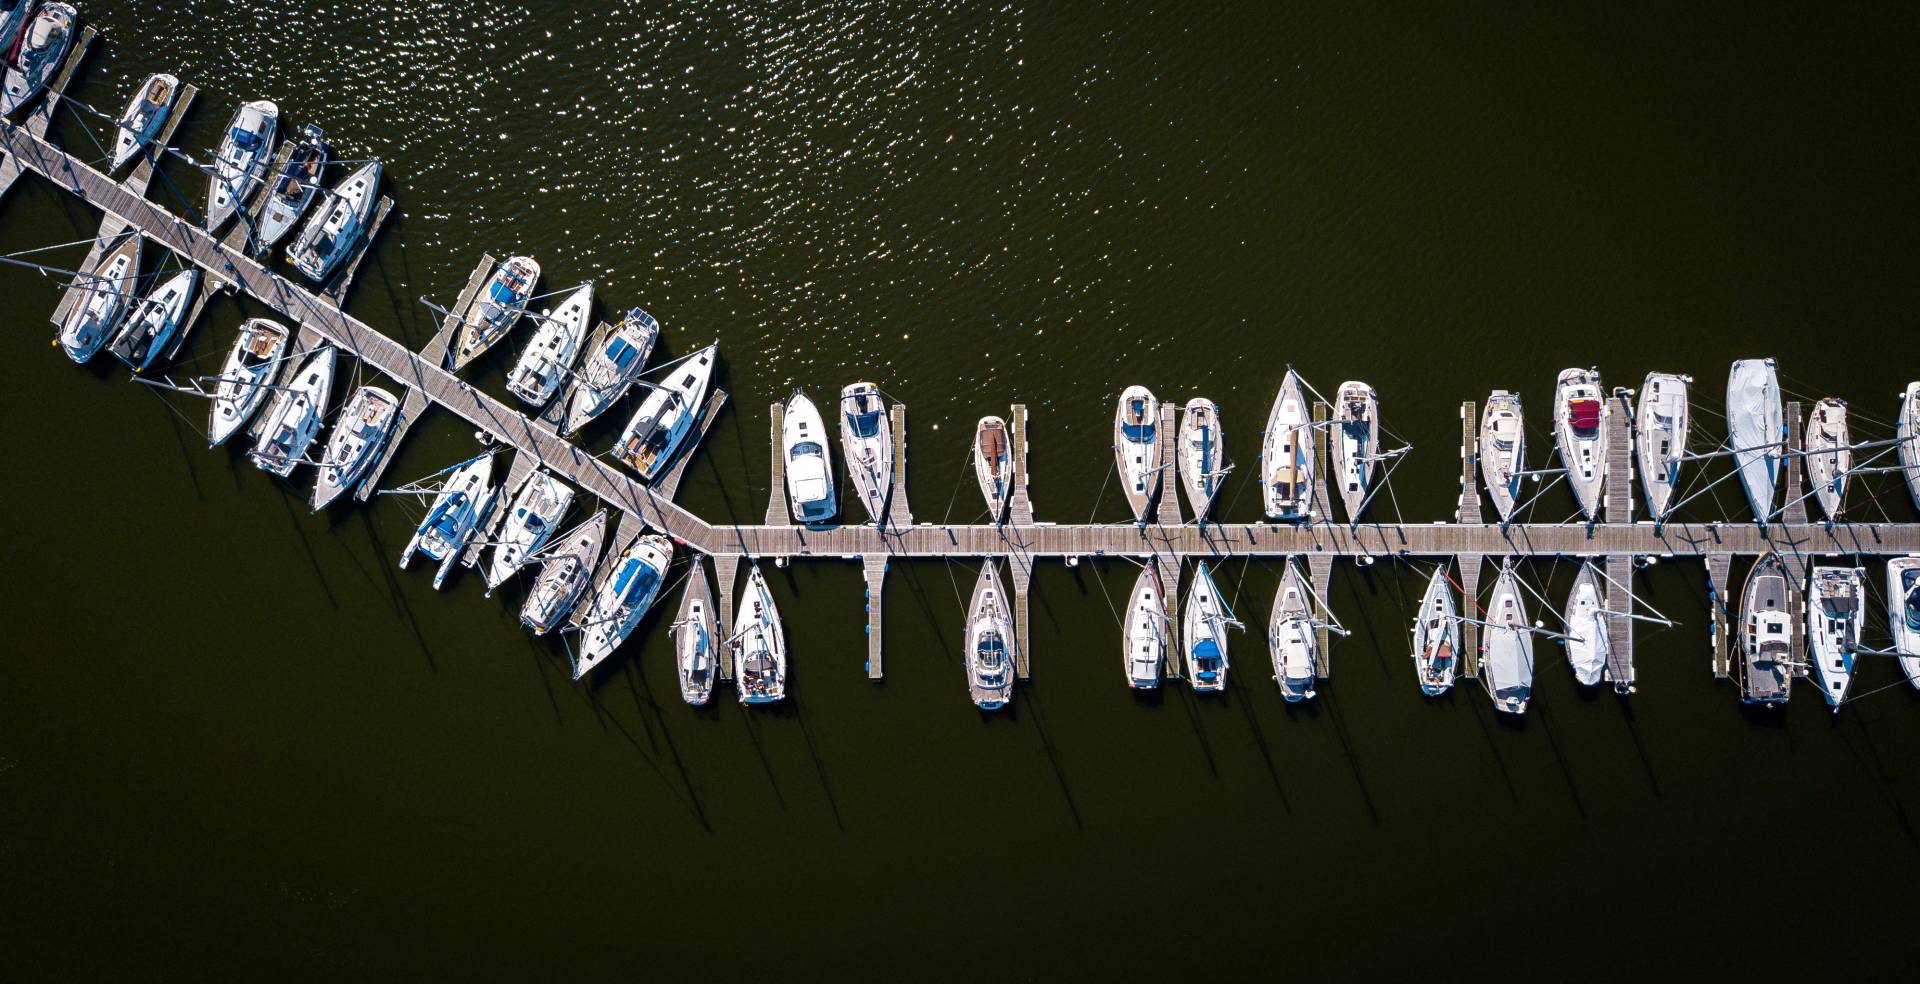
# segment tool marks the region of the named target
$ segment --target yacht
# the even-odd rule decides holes
[[[1289,557],[1276,594],[1268,628],[1270,652],[1276,681],[1286,702],[1296,702],[1317,696],[1314,688],[1315,664],[1318,649],[1317,629],[1310,596],[1293,558]]]
[[[1131,593],[1123,622],[1123,665],[1128,687],[1135,689],[1157,689],[1161,677],[1168,643],[1169,619],[1157,565],[1151,562],[1142,567]]]
[[[672,559],[672,542],[660,534],[646,534],[639,537],[618,557],[614,559],[593,600],[592,608],[582,628],[580,650],[573,666],[573,677],[577,680],[603,661],[628,637],[656,600]]]
[[[1773,359],[1748,359],[1733,362],[1728,384],[1727,407],[1729,442],[1741,480],[1756,518],[1763,525],[1770,519],[1785,450],[1786,431],[1783,405]]]
[[[1807,594],[1807,629],[1811,661],[1828,705],[1836,710],[1845,702],[1853,676],[1855,651],[1860,646],[1861,628],[1865,602],[1864,569],[1814,565],[1810,570]]]
[[[728,643],[734,653],[736,685],[740,704],[774,703],[785,699],[787,659],[782,628],[778,612],[758,564],[751,565],[736,613],[733,634]]]
[[[85,363],[95,355],[113,335],[134,304],[138,281],[143,238],[137,231],[129,231],[103,260],[92,275],[83,278],[84,287],[77,284],[78,299],[64,321],[59,337],[59,345],[75,363]]]
[[[1430,579],[1413,624],[1413,656],[1417,680],[1424,696],[1440,696],[1452,687],[1458,668],[1458,655],[1461,645],[1461,621],[1452,589],[1447,577],[1447,567],[1443,564],[1436,568]]]
[[[1374,389],[1363,381],[1348,381],[1341,384],[1336,394],[1332,449],[1333,468],[1350,523],[1357,523],[1372,492],[1375,473],[1380,452],[1378,399]]]
[[[1503,390],[1494,390],[1489,397],[1482,414],[1478,438],[1478,456],[1484,484],[1502,522],[1510,521],[1519,498],[1522,477],[1525,469],[1524,449],[1525,441],[1523,409],[1519,395]]]
[[[401,554],[399,566],[405,570],[416,551],[439,564],[432,585],[438,591],[478,529],[485,524],[494,507],[498,492],[491,484],[493,458],[491,453],[484,453],[462,464],[448,478],[436,496],[425,517]]]
[[[1582,685],[1597,686],[1605,677],[1611,652],[1611,642],[1604,590],[1596,567],[1590,560],[1580,567],[1562,617],[1566,632],[1565,650],[1575,678]]]
[[[587,334],[594,293],[593,284],[587,283],[570,293],[558,307],[542,316],[533,339],[509,373],[507,388],[524,403],[535,408],[543,407],[559,390],[572,368]]]
[[[244,322],[223,366],[211,403],[209,427],[210,446],[219,446],[241,428],[268,399],[286,356],[290,334],[287,328],[269,319],[255,318]]]
[[[997,578],[997,559],[988,557],[982,567],[969,605],[965,639],[965,667],[970,697],[981,710],[995,710],[1005,707],[1012,699],[1017,659],[1017,644],[1007,600]]]
[[[188,269],[177,273],[162,283],[129,312],[128,318],[108,348],[136,373],[142,372],[174,347],[186,329],[183,320],[199,277],[198,269]]]
[[[353,251],[365,234],[377,201],[382,169],[380,162],[373,160],[350,174],[329,194],[323,207],[308,218],[300,233],[288,250],[289,259],[300,273],[314,283],[324,282]]]
[[[15,47],[33,13],[36,0],[0,0],[0,71],[4,71],[5,65],[11,62]]]
[[[337,349],[323,345],[311,353],[290,378],[285,388],[275,393],[268,405],[254,448],[248,453],[260,469],[281,477],[287,477],[297,464],[304,463],[306,453],[324,422],[335,366]]]
[[[1789,596],[1790,586],[1784,567],[1776,555],[1769,554],[1758,561],[1749,572],[1742,593],[1742,614],[1738,642],[1741,651],[1735,666],[1743,703],[1782,707],[1788,700],[1795,667],[1791,644]]]
[[[1829,397],[1818,401],[1809,415],[1804,441],[1806,477],[1814,497],[1829,521],[1840,521],[1842,514],[1848,474],[1853,465],[1846,401]]]
[[[992,521],[996,526],[1004,522],[1010,501],[1013,483],[1013,462],[1006,423],[998,416],[985,416],[978,422],[974,439],[973,460],[977,481],[986,503]]]
[[[1909,384],[1904,392],[1896,429],[1898,453],[1908,490],[1916,508],[1920,508],[1920,380]]]
[[[669,629],[674,639],[679,682],[683,701],[692,706],[702,706],[709,703],[717,674],[717,648],[720,641],[716,635],[716,621],[713,602],[704,570],[697,566],[689,576],[679,619]]]
[[[840,432],[842,447],[855,490],[875,524],[884,522],[892,485],[893,463],[893,436],[887,408],[879,388],[869,382],[857,382],[844,388],[840,397]]]
[[[449,367],[457,372],[477,358],[508,333],[519,321],[540,277],[541,266],[529,256],[514,256],[496,268],[491,278],[463,315],[448,353]]]
[[[1608,441],[1603,421],[1607,414],[1599,373],[1592,370],[1571,368],[1560,373],[1556,384],[1554,413],[1557,445],[1567,478],[1581,510],[1590,522],[1598,522],[1605,474]]]
[[[1241,628],[1211,576],[1209,565],[1203,561],[1197,565],[1197,571],[1189,590],[1183,614],[1183,646],[1188,680],[1193,690],[1201,692],[1219,692],[1225,689],[1230,665],[1227,632],[1229,627]]]
[[[10,115],[37,96],[58,71],[70,47],[77,16],[76,8],[64,2],[50,2],[42,5],[26,24],[8,59],[3,85],[0,89],[0,116]]]
[[[652,388],[628,423],[612,453],[644,480],[651,482],[663,473],[696,423],[704,402],[713,372],[717,349],[717,342],[686,358],[666,380]]]
[[[484,572],[487,595],[538,556],[557,530],[575,496],[576,491],[543,468],[531,473],[522,483],[509,508],[498,536],[492,547],[490,563]]]
[[[1672,500],[1678,485],[1680,469],[1685,457],[1690,424],[1689,403],[1690,376],[1654,372],[1647,375],[1639,391],[1634,423],[1639,468],[1649,512],[1656,521],[1664,520],[1673,504]]]
[[[1196,522],[1205,522],[1223,484],[1227,469],[1224,462],[1223,441],[1218,405],[1204,397],[1188,400],[1183,409],[1177,437],[1178,451],[1175,469]]]
[[[618,400],[642,373],[659,336],[659,327],[655,319],[641,308],[630,308],[619,325],[609,325],[596,332],[568,391],[562,435],[576,432]]]
[[[217,232],[246,203],[260,183],[263,172],[272,158],[277,127],[278,107],[273,101],[259,100],[241,104],[229,123],[211,174],[206,224],[209,233]]]
[[[178,79],[171,74],[157,73],[148,76],[136,90],[126,109],[117,122],[116,137],[110,173],[117,170],[141,152],[154,139],[170,117],[179,86]]]
[[[1120,397],[1114,419],[1114,451],[1124,494],[1137,522],[1145,524],[1153,501],[1161,485],[1161,475],[1158,427],[1159,402],[1146,387],[1135,385],[1127,388]]]
[[[319,192],[321,178],[329,158],[329,145],[320,126],[308,124],[284,165],[275,173],[269,173],[272,191],[266,198],[250,243],[251,255],[257,258],[265,255],[287,235],[312,205]]]
[[[1533,628],[1528,622],[1517,574],[1510,563],[1504,565],[1494,588],[1491,605],[1486,615],[1481,677],[1497,711],[1524,715],[1530,698],[1534,675]]]
[[[785,482],[793,519],[803,526],[831,521],[837,513],[833,472],[823,423],[816,407],[803,391],[796,389],[787,400],[782,425],[782,452],[785,459]]]
[[[1289,369],[1271,409],[1263,439],[1262,465],[1263,471],[1262,493],[1266,517],[1276,519],[1303,520],[1311,518],[1314,475],[1314,443],[1311,418],[1298,374]]]
[[[558,537],[553,547],[542,555],[540,571],[521,609],[520,621],[537,636],[541,636],[561,623],[573,610],[589,585],[607,525],[607,512],[603,508],[587,520]]]
[[[400,400],[392,393],[378,386],[361,386],[348,400],[336,421],[320,465],[311,504],[314,511],[325,508],[340,495],[358,485],[371,467],[383,454],[401,414]]]
[[[1886,567],[1889,625],[1894,650],[1898,655],[1898,661],[1909,682],[1916,690],[1920,690],[1920,555],[1889,559]]]

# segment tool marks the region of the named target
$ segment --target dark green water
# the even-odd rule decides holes
[[[249,969],[328,975],[529,974],[912,977],[1251,976],[1382,962],[1443,972],[1587,973],[1672,965],[1855,968],[1910,950],[1920,803],[1920,698],[1898,686],[1832,716],[1807,686],[1784,716],[1747,715],[1708,672],[1704,575],[1696,565],[1654,566],[1636,588],[1682,627],[1639,630],[1640,692],[1628,702],[1575,688],[1556,647],[1542,648],[1536,706],[1523,722],[1496,718],[1477,687],[1422,700],[1405,657],[1417,576],[1402,567],[1336,568],[1332,604],[1351,628],[1316,707],[1286,707],[1266,680],[1260,636],[1243,637],[1228,698],[1134,697],[1121,686],[1113,610],[1132,574],[1118,564],[1042,565],[1034,582],[1034,677],[1009,713],[985,718],[965,701],[957,645],[973,562],[904,564],[887,584],[887,680],[865,680],[860,573],[851,562],[807,562],[773,577],[793,653],[792,701],[766,714],[680,704],[658,615],[584,686],[515,623],[519,590],[486,600],[472,575],[432,592],[426,572],[393,569],[419,508],[398,498],[310,517],[297,490],[202,442],[206,407],[131,387],[110,359],[79,369],[47,347],[56,282],[0,269],[7,450],[0,715],[0,932],[12,969],[124,977]],[[1254,435],[1288,362],[1328,393],[1344,377],[1375,384],[1392,427],[1414,445],[1381,509],[1417,521],[1451,518],[1461,400],[1517,388],[1542,419],[1559,369],[1594,364],[1616,385],[1658,368],[1697,375],[1697,443],[1711,444],[1728,362],[1771,354],[1794,396],[1846,395],[1864,432],[1892,417],[1897,389],[1918,375],[1914,15],[1613,8],[1580,16],[1347,5],[1338,11],[1136,5],[739,5],[87,2],[103,38],[73,94],[114,109],[147,71],[178,70],[203,89],[177,144],[204,156],[239,99],[275,97],[288,123],[321,122],[344,155],[384,157],[398,209],[350,302],[354,314],[417,343],[483,251],[535,254],[552,290],[594,277],[605,307],[647,306],[677,354],[719,337],[731,404],[692,468],[680,501],[713,520],[758,521],[767,496],[766,405],[801,384],[817,397],[869,377],[912,406],[912,507],[922,521],[981,514],[964,458],[973,419],[1019,400],[1032,406],[1036,510],[1061,523],[1125,518],[1107,447],[1113,400],[1125,384],[1220,401],[1237,461],[1226,518],[1252,520]],[[31,178],[0,203],[0,252],[88,237],[97,217]],[[474,451],[468,429],[439,412],[415,426],[390,477],[424,476]],[[221,300],[194,333],[182,371],[213,371],[250,305]],[[1277,571],[1234,561],[1221,578],[1262,619]],[[1916,518],[1893,482],[1874,480],[1853,501],[1861,517]],[[1557,603],[1572,570],[1542,561],[1529,574]],[[1746,514],[1730,484],[1693,517]],[[205,180],[176,164],[165,173],[199,208]],[[1894,684],[1895,667],[1873,663],[1856,691]],[[1570,516],[1572,497],[1553,490],[1536,518]],[[503,394],[505,357],[482,365],[484,386]],[[71,117],[56,130],[67,147],[90,146]]]

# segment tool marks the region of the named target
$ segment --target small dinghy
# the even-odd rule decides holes
[[[1156,689],[1159,685],[1167,649],[1169,620],[1157,565],[1151,563],[1142,567],[1131,593],[1123,623],[1123,666],[1128,686],[1134,689]]]
[[[1771,517],[1785,450],[1786,431],[1783,406],[1774,361],[1770,359],[1748,359],[1733,362],[1728,384],[1727,413],[1730,445],[1742,483],[1757,521],[1764,525]]]
[[[543,407],[559,390],[579,353],[587,334],[594,294],[593,284],[587,283],[570,293],[558,307],[542,316],[533,339],[509,373],[507,389],[523,402],[534,408]]]
[[[1270,412],[1263,440],[1262,464],[1263,472],[1262,493],[1265,513],[1270,519],[1305,520],[1312,518],[1315,457],[1312,422],[1299,377],[1293,370],[1288,370]]]
[[[1461,640],[1461,623],[1453,591],[1447,579],[1447,567],[1441,564],[1433,573],[1413,623],[1413,656],[1417,681],[1424,696],[1438,696],[1450,689],[1456,676]]]
[[[321,283],[327,280],[364,237],[376,203],[383,165],[376,161],[367,164],[352,173],[334,189],[321,209],[311,216],[288,251],[289,259],[300,273],[314,283]]]
[[[1178,434],[1177,474],[1196,522],[1205,522],[1224,482],[1227,470],[1224,464],[1223,440],[1218,407],[1213,401],[1203,398],[1193,398],[1183,408]]]
[[[1909,384],[1903,395],[1896,428],[1898,455],[1908,490],[1916,508],[1920,508],[1920,380]]]
[[[246,424],[272,393],[272,383],[280,373],[290,336],[287,328],[271,320],[256,318],[244,322],[223,366],[215,391],[210,412],[209,433],[210,447],[220,445]]]
[[[1490,607],[1486,614],[1484,651],[1481,668],[1482,681],[1497,711],[1524,715],[1530,698],[1534,675],[1533,628],[1528,622],[1518,577],[1510,563],[1503,568],[1495,585]]]
[[[58,70],[70,47],[77,16],[74,6],[61,2],[44,3],[26,24],[8,59],[3,83],[0,87],[0,116],[11,115],[42,92]]]
[[[1289,556],[1276,594],[1268,628],[1270,652],[1276,682],[1286,702],[1296,702],[1314,697],[1315,662],[1318,648],[1317,629],[1313,615],[1311,598],[1294,560]]]
[[[997,560],[989,556],[983,565],[970,601],[965,636],[965,667],[969,694],[974,703],[983,710],[998,710],[1010,703],[1013,692],[1017,647],[1011,615],[997,577]]]
[[[263,256],[282,240],[306,213],[319,193],[322,174],[329,158],[329,146],[320,127],[309,123],[304,127],[302,136],[274,181],[251,239],[250,252],[256,258]]]
[[[1556,441],[1568,481],[1582,512],[1590,522],[1598,522],[1604,480],[1608,440],[1603,422],[1608,413],[1599,374],[1591,370],[1571,368],[1560,373],[1556,384],[1554,416],[1556,428]]]
[[[1894,651],[1898,653],[1898,661],[1909,682],[1916,690],[1920,690],[1920,556],[1889,559],[1886,570],[1889,624]]]
[[[1376,393],[1370,385],[1357,381],[1348,381],[1341,384],[1335,397],[1336,413],[1332,457],[1339,490],[1350,522],[1357,523],[1373,492],[1378,462],[1381,458],[1379,434],[1379,407]]]
[[[382,455],[399,419],[401,408],[399,399],[387,390],[370,385],[361,387],[350,397],[335,424],[320,465],[311,504],[314,511],[325,508],[342,494],[358,485],[369,469]]]
[[[893,437],[887,407],[878,387],[870,382],[857,382],[844,388],[840,397],[840,435],[849,473],[858,496],[876,525],[884,521],[892,486],[893,464]]]
[[[463,464],[451,474],[438,493],[427,514],[401,554],[398,566],[405,570],[416,551],[439,564],[432,583],[435,590],[439,589],[470,541],[491,515],[498,497],[498,490],[491,485],[493,454],[482,454]]]
[[[837,513],[833,473],[824,425],[816,407],[803,391],[795,389],[785,407],[782,428],[782,452],[785,459],[785,483],[793,520],[803,525],[823,523],[832,520]]]
[[[109,173],[116,171],[142,152],[164,126],[171,114],[179,86],[178,79],[171,74],[157,73],[147,77],[136,90],[126,109],[117,122],[113,158]]]
[[[736,614],[730,645],[734,654],[736,685],[741,704],[775,703],[784,699],[787,670],[787,659],[783,631],[778,612],[759,566],[756,562],[751,565]]]
[[[1137,522],[1146,523],[1152,502],[1160,490],[1162,471],[1159,464],[1159,402],[1145,386],[1129,386],[1122,394],[1116,409],[1114,425],[1114,452],[1124,494]]]
[[[1519,395],[1496,389],[1489,397],[1482,414],[1478,438],[1478,454],[1483,481],[1502,522],[1510,521],[1519,498],[1524,462],[1524,446],[1525,442],[1523,408]]]
[[[1201,692],[1218,692],[1225,690],[1230,666],[1227,631],[1229,627],[1244,628],[1228,607],[1212,577],[1207,562],[1197,564],[1197,572],[1188,592],[1183,614],[1183,647],[1188,680],[1193,690]]]
[[[660,331],[656,320],[641,308],[630,308],[619,325],[607,325],[597,331],[586,350],[586,355],[569,388],[562,436],[578,431],[619,399],[640,376],[657,341]]]
[[[1847,697],[1854,670],[1855,649],[1860,646],[1861,628],[1865,602],[1864,571],[1858,568],[1816,566],[1811,568],[1807,596],[1807,628],[1811,660],[1827,703],[1837,711]]]
[[[500,265],[457,327],[448,355],[450,369],[457,372],[475,360],[508,333],[519,321],[540,277],[541,266],[529,256],[515,256]]]
[[[499,534],[492,548],[490,562],[483,574],[488,595],[539,554],[557,530],[575,496],[575,490],[544,469],[539,469],[530,474],[522,484],[510,505]]]
[[[98,353],[135,305],[143,237],[136,231],[128,231],[104,259],[92,276],[86,280],[79,297],[62,326],[57,343],[75,363],[85,363]]]
[[[679,616],[669,629],[674,641],[679,682],[683,701],[692,706],[702,706],[709,703],[717,674],[717,643],[715,610],[704,569],[696,560],[694,569],[688,577]]]
[[[977,480],[988,510],[991,522],[997,526],[1003,522],[1010,502],[1013,482],[1013,462],[1006,423],[998,416],[987,416],[980,419],[976,427],[973,461]]]
[[[613,455],[649,483],[659,477],[680,450],[697,421],[704,404],[717,357],[716,342],[684,359],[666,380],[653,386],[625,428],[613,451]]]
[[[1602,585],[1596,566],[1590,561],[1583,563],[1577,575],[1563,614],[1563,621],[1566,631],[1565,650],[1577,683],[1589,686],[1598,686],[1605,677],[1611,645]]]
[[[1657,521],[1665,519],[1672,504],[1685,454],[1690,425],[1689,404],[1690,377],[1675,374],[1654,372],[1647,375],[1639,392],[1634,421],[1638,461],[1645,496],[1651,516]]]
[[[645,534],[635,539],[623,553],[612,561],[610,570],[595,597],[592,608],[582,630],[580,648],[573,667],[573,678],[577,680],[603,661],[629,637],[641,619],[656,601],[670,564],[673,550],[671,541],[659,534]]]
[[[188,269],[175,274],[157,287],[131,311],[119,334],[109,346],[110,350],[136,373],[144,371],[157,359],[174,348],[185,330],[183,319],[199,277],[198,269]]]
[[[1829,521],[1839,521],[1842,516],[1848,474],[1853,465],[1846,400],[1830,397],[1819,400],[1809,415],[1805,436],[1805,470],[1811,492]]]
[[[1742,592],[1739,637],[1740,654],[1735,667],[1743,703],[1767,706],[1784,706],[1788,700],[1795,667],[1791,646],[1789,597],[1790,585],[1784,567],[1776,555],[1770,554],[1758,560],[1749,572]]]
[[[603,508],[584,522],[561,535],[544,555],[540,572],[521,609],[520,622],[540,637],[556,626],[571,613],[591,582],[592,571],[599,555],[607,524],[607,512]]]
[[[304,461],[306,453],[324,423],[326,408],[332,385],[337,349],[323,345],[312,352],[268,405],[255,446],[248,454],[260,469],[283,478]]]
[[[271,159],[277,128],[278,107],[266,99],[241,104],[229,124],[211,174],[206,226],[210,233],[216,232],[245,205],[258,186]]]

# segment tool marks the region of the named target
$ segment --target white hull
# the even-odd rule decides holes
[[[1195,691],[1215,692],[1225,690],[1230,664],[1227,629],[1234,624],[1206,563],[1201,561],[1188,592],[1183,614],[1182,645],[1188,682]]]
[[[1294,560],[1289,558],[1275,598],[1268,626],[1268,639],[1275,680],[1284,699],[1290,703],[1315,697],[1314,680],[1318,641],[1311,600]]]
[[[657,321],[641,309],[632,307],[620,324],[594,336],[568,391],[564,433],[574,434],[625,394],[643,371],[659,336]]]
[[[171,74],[159,73],[147,77],[136,90],[127,107],[117,122],[113,161],[109,173],[116,171],[142,152],[164,126],[172,111],[178,88],[178,79]]]
[[[529,256],[513,256],[499,266],[464,313],[457,327],[448,353],[449,367],[457,373],[488,350],[518,324],[540,278],[541,266]]]
[[[1836,709],[1845,701],[1853,678],[1855,656],[1852,650],[1860,645],[1862,622],[1865,612],[1864,572],[1857,568],[1815,566],[1810,569],[1806,603],[1808,647],[1813,669],[1827,703]]]
[[[1159,416],[1159,402],[1146,387],[1135,385],[1124,389],[1116,408],[1113,432],[1115,456],[1123,493],[1137,522],[1146,523],[1149,510],[1161,487]]]
[[[1532,635],[1516,573],[1507,566],[1498,577],[1487,613],[1481,670],[1482,681],[1498,711],[1524,715],[1530,697],[1534,674],[1534,659]]]
[[[739,700],[743,704],[775,703],[784,699],[787,670],[787,657],[779,614],[758,564],[751,567],[737,610],[731,642],[736,670],[735,677]]]
[[[1650,515],[1657,520],[1664,520],[1673,504],[1690,428],[1690,379],[1684,376],[1655,372],[1646,377],[1639,392],[1634,421],[1637,455],[1643,490]]]
[[[237,211],[256,190],[274,152],[278,110],[274,103],[265,100],[243,103],[227,126],[210,178],[208,205],[205,221],[208,232],[217,232]]]
[[[143,238],[138,232],[130,232],[102,261],[92,279],[87,282],[62,327],[59,338],[60,347],[75,363],[85,363],[98,354],[135,306]]]
[[[1756,519],[1764,524],[1771,516],[1783,458],[1785,435],[1784,411],[1773,359],[1736,361],[1730,372],[1727,400],[1729,447],[1733,452],[1740,477]]]
[[[594,599],[594,603],[581,634],[580,650],[574,666],[573,677],[577,680],[606,659],[628,637],[656,601],[665,579],[672,556],[672,542],[657,533],[638,537],[621,556],[615,559]]]
[[[544,406],[560,388],[579,353],[587,333],[593,298],[593,286],[589,283],[573,291],[558,308],[550,312],[541,320],[539,329],[509,374],[507,388],[524,403],[536,408]]]
[[[586,521],[560,536],[554,549],[546,553],[540,572],[521,609],[520,621],[537,636],[542,635],[556,626],[572,612],[590,584],[595,563],[598,558],[607,523],[607,512],[601,509]]]
[[[190,269],[174,275],[132,308],[118,335],[108,348],[136,373],[144,371],[174,348],[188,327],[182,322],[199,278],[198,269]]]
[[[1903,395],[1896,431],[1898,456],[1910,496],[1916,508],[1920,508],[1920,381],[1909,384]]]
[[[1789,594],[1792,589],[1780,560],[1773,554],[1759,560],[1750,571],[1742,591],[1735,670],[1741,687],[1743,703],[1782,706],[1789,700],[1794,671],[1790,623]]]
[[[1165,602],[1166,594],[1161,584],[1157,566],[1150,564],[1142,567],[1130,595],[1123,623],[1123,671],[1129,687],[1136,689],[1153,689],[1158,687],[1164,668],[1169,631],[1169,620]]]
[[[1848,471],[1853,467],[1847,405],[1844,400],[1826,398],[1817,402],[1810,413],[1804,434],[1804,463],[1809,489],[1824,515],[1832,522],[1842,518]]]
[[[817,524],[832,520],[837,513],[833,468],[826,430],[816,406],[803,392],[796,390],[790,397],[785,407],[782,430],[782,451],[785,461],[784,473],[790,513],[794,521],[801,524]]]
[[[311,216],[287,252],[290,260],[303,276],[315,283],[325,282],[365,236],[377,200],[382,171],[380,163],[376,161],[367,164],[351,174],[336,187],[317,211]]]
[[[1193,398],[1184,406],[1178,432],[1177,474],[1196,522],[1206,521],[1224,482],[1224,435],[1220,424],[1219,407],[1211,401],[1203,398]]]
[[[76,9],[67,3],[51,2],[43,5],[25,24],[16,53],[8,64],[0,90],[0,116],[11,115],[42,92],[58,70],[70,47],[76,19]]]
[[[1599,375],[1591,370],[1567,369],[1560,374],[1556,386],[1554,412],[1557,445],[1567,479],[1581,510],[1589,521],[1598,521],[1605,474],[1608,440],[1605,420],[1610,413]]]
[[[1265,515],[1271,519],[1306,520],[1312,517],[1315,460],[1311,416],[1298,375],[1289,369],[1271,409],[1263,439],[1262,464],[1262,493]]]
[[[1920,690],[1920,556],[1889,559],[1886,567],[1889,631],[1900,667],[1910,683],[1916,690]]]
[[[1334,479],[1351,523],[1358,523],[1373,491],[1380,449],[1378,399],[1372,387],[1360,381],[1349,381],[1342,384],[1336,394],[1331,442]]]
[[[339,417],[322,458],[311,503],[315,511],[325,508],[342,494],[358,485],[374,462],[382,455],[401,413],[400,401],[393,393],[375,386],[363,386],[350,397]]]
[[[843,389],[839,403],[839,426],[842,448],[856,493],[872,520],[877,524],[884,520],[892,487],[893,457],[893,435],[887,407],[877,387],[870,383],[855,383]]]
[[[974,465],[977,481],[988,509],[990,521],[996,525],[1004,522],[1011,497],[1013,482],[1013,461],[1008,431],[1004,421],[995,415],[981,418],[977,426],[974,443]]]
[[[490,453],[470,460],[454,471],[443,485],[428,512],[400,556],[399,566],[405,570],[415,553],[420,553],[438,564],[432,587],[438,590],[478,528],[483,525],[493,509],[496,492],[491,486],[493,459]]]
[[[534,471],[522,484],[509,507],[497,539],[491,550],[490,561],[484,573],[488,593],[510,578],[539,553],[556,532],[575,496],[575,490],[543,469]]]
[[[1413,656],[1417,681],[1423,694],[1435,697],[1446,692],[1455,682],[1461,644],[1461,623],[1453,591],[1447,579],[1447,568],[1441,565],[1432,575],[1413,624]]]
[[[989,556],[983,565],[969,605],[965,641],[964,662],[969,694],[974,703],[984,711],[1004,708],[1012,699],[1017,659],[1017,641],[1006,597],[997,578],[997,560]]]
[[[1610,649],[1609,623],[1604,604],[1605,594],[1593,563],[1583,564],[1571,591],[1563,617],[1566,632],[1565,649],[1575,679],[1582,685],[1599,686],[1605,675]]]
[[[1482,415],[1477,444],[1483,482],[1499,516],[1504,521],[1510,520],[1519,499],[1521,473],[1524,469],[1525,438],[1523,406],[1517,394],[1497,389],[1489,397]]]
[[[253,256],[263,256],[282,240],[306,213],[318,196],[321,177],[328,160],[328,145],[319,127],[309,125],[281,172],[265,176],[271,181],[272,192],[265,198],[250,248]]]
[[[658,478],[681,450],[697,421],[705,399],[717,356],[717,345],[709,345],[686,359],[649,392],[625,428],[613,451],[614,456],[649,482]]]
[[[697,564],[688,577],[680,615],[670,631],[674,639],[679,684],[683,701],[692,706],[702,706],[710,701],[718,670],[718,629],[713,603],[704,570]]]
[[[284,364],[290,333],[286,327],[266,319],[253,319],[243,324],[223,367],[210,410],[209,432],[210,446],[219,446],[244,426],[273,393],[268,387],[279,376]]]
[[[308,356],[289,379],[285,389],[275,393],[268,407],[255,446],[249,453],[260,470],[285,478],[305,459],[308,450],[323,425],[335,368],[337,349],[323,345]]]

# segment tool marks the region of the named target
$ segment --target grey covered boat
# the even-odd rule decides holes
[[[1726,404],[1730,448],[1756,519],[1763,524],[1771,518],[1784,453],[1785,435],[1784,410],[1773,359],[1747,359],[1734,362],[1730,372]]]

